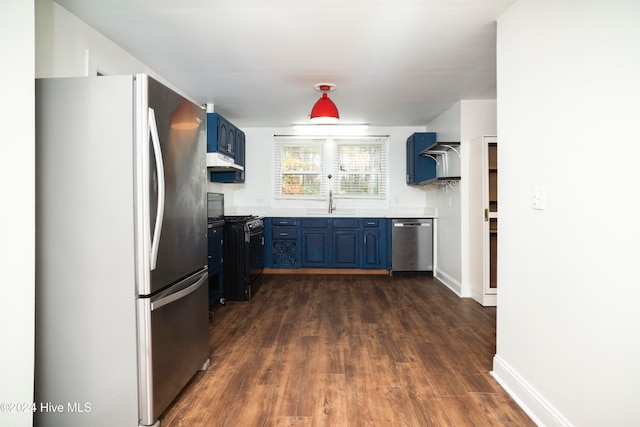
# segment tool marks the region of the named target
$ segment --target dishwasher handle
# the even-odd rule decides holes
[[[393,227],[410,227],[408,228],[415,227],[430,227],[432,223],[428,222],[395,222],[397,223],[393,223]]]

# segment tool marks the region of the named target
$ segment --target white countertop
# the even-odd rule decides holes
[[[426,208],[396,208],[384,210],[360,209],[338,209],[331,213],[324,209],[274,209],[263,207],[238,207],[225,210],[225,215],[258,215],[264,217],[332,217],[336,218],[341,217],[372,218],[436,218],[437,214],[436,209]]]

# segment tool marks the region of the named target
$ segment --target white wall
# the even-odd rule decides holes
[[[300,209],[320,209],[328,207],[325,201],[306,201],[305,203],[273,200],[273,163],[274,135],[293,135],[292,128],[243,128],[246,138],[246,179],[244,184],[209,184],[209,191],[225,192],[225,203],[232,201],[237,213],[248,214],[269,214],[276,211],[280,213],[288,211],[293,215],[300,213]],[[425,197],[424,188],[406,185],[406,139],[414,132],[424,131],[424,127],[390,127],[388,128],[372,128],[367,131],[368,135],[389,135],[389,200],[374,202],[341,199],[336,201],[337,207],[348,209],[382,210],[391,215],[395,212],[406,212],[407,210],[424,211],[433,211]]]
[[[2,274],[0,281],[0,359],[0,401],[3,405],[0,415],[0,426],[32,426],[32,412],[8,412],[4,405],[29,403],[33,401],[35,302],[35,192],[34,65],[34,2],[19,0],[3,0],[0,15],[0,91],[2,98],[0,105],[0,127],[2,131],[0,163],[0,187],[3,202],[0,211],[0,270]]]
[[[542,425],[609,426],[640,426],[640,287],[639,282],[640,192],[640,1],[519,0],[498,22],[498,129],[500,152],[500,230],[499,237],[497,353],[494,363],[494,374]],[[537,187],[546,188],[546,210],[532,210],[532,190]]]
[[[434,276],[450,288],[457,294],[462,296],[461,258],[460,224],[461,200],[459,187],[435,185],[429,185],[424,187],[438,212],[435,229],[435,252],[436,262]],[[461,142],[461,102],[457,102],[454,106],[427,125],[427,131],[436,133],[437,142]]]
[[[36,30],[35,39],[36,55],[35,72],[36,78],[83,76],[95,76],[97,72],[107,75],[117,75],[143,73],[148,74],[184,96],[194,101],[189,95],[183,92],[143,63],[110,40],[51,0],[35,0],[35,18]],[[195,101],[199,105],[205,101]]]
[[[435,273],[436,277],[460,296],[470,297],[469,271],[470,256],[482,256],[478,253],[471,255],[468,243],[469,197],[467,184],[469,167],[468,146],[471,140],[483,135],[496,135],[496,100],[462,100],[427,125],[427,131],[437,132],[437,142],[460,142],[461,168],[461,179],[458,186],[431,185],[426,187],[429,203],[436,207],[438,213],[436,247],[437,264]]]

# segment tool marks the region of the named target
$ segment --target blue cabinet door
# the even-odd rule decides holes
[[[362,239],[363,244],[361,268],[370,269],[379,269],[386,268],[386,255],[387,251],[386,242],[386,219],[382,218],[372,219],[367,218],[363,220]]]
[[[236,171],[233,182],[238,183],[245,183],[245,173],[246,169],[245,165],[246,161],[245,159],[246,153],[246,145],[245,133],[237,128],[236,130],[236,138],[235,142],[236,146],[235,155],[235,163],[243,167],[245,169],[241,171]]]
[[[325,218],[300,218],[301,233],[302,259],[302,267],[308,268],[313,267],[323,267],[325,268],[329,266],[329,220]]]
[[[437,165],[436,160],[430,157],[419,155],[420,152],[436,144],[436,133],[432,132],[416,132],[407,139],[406,146],[406,183],[411,185],[414,184],[424,184],[437,178]]]
[[[219,116],[217,132],[218,142],[217,146],[218,151],[229,156],[230,157],[234,157],[234,149],[235,135],[231,124],[225,119],[221,116]]]
[[[359,230],[336,230],[334,229],[332,233],[332,261],[331,266],[338,268],[358,268],[359,264]]]
[[[234,148],[229,140],[229,130],[232,125],[225,119],[217,113],[207,113],[207,152],[219,152],[231,157],[234,157]]]
[[[328,267],[329,254],[328,249],[328,231],[325,229],[302,229],[302,267],[306,268],[313,267]]]
[[[218,152],[218,142],[219,138],[218,131],[220,115],[212,113],[207,113],[206,117],[207,131],[207,152]]]
[[[333,218],[331,223],[332,227],[332,231],[331,238],[332,238],[330,267],[341,268],[358,268],[360,263],[359,255],[360,251],[360,245],[361,223],[360,219],[354,218]]]

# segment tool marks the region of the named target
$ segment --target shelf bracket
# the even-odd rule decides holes
[[[448,148],[456,153],[459,158],[461,158],[460,153],[454,146],[450,145],[447,145],[443,144],[439,146],[443,147]]]

